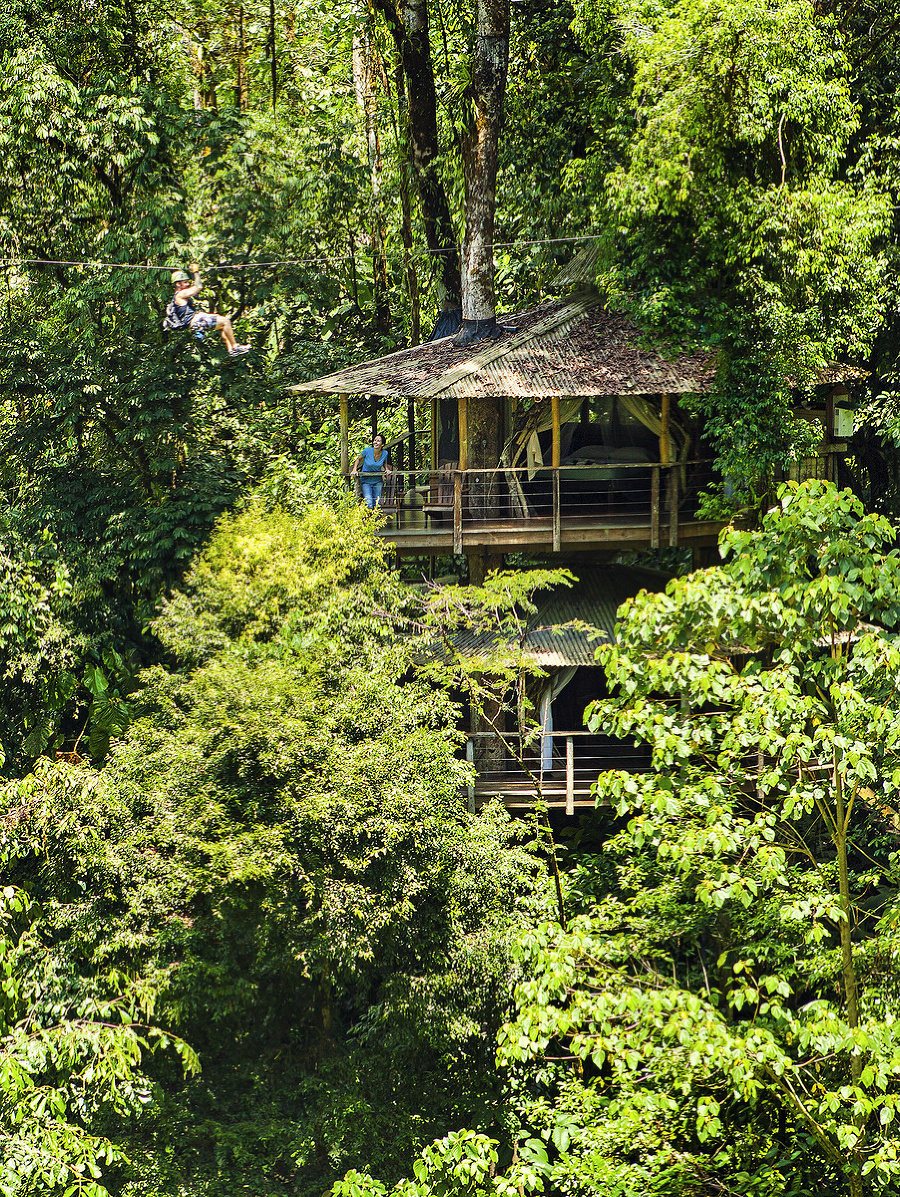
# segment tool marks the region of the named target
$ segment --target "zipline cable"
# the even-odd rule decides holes
[[[33,265],[155,271],[170,272],[184,267],[181,265],[155,265],[94,261],[80,261],[18,258],[0,258],[0,266],[24,266]],[[282,259],[265,262],[251,262],[205,266],[204,270],[211,273],[248,269],[268,269],[290,265],[312,265],[342,263],[353,260],[350,255],[329,257],[315,257],[300,259]],[[605,234],[595,234],[493,243],[486,248],[492,249],[524,247],[541,245],[564,244],[602,239]],[[444,249],[424,250],[416,256],[428,258],[442,254],[462,252],[460,247],[449,247]]]

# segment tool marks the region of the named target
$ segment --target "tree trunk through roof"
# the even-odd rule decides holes
[[[466,222],[462,269],[462,305],[463,325],[455,343],[465,345],[491,334],[496,325],[493,248],[499,135],[503,114],[509,54],[510,22],[509,0],[478,0],[477,33],[472,65],[472,115],[462,142]]]
[[[501,401],[494,397],[481,397],[467,399],[467,495],[469,512],[472,518],[489,520],[498,518],[497,469],[501,447]]]

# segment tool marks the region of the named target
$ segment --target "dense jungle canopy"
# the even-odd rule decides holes
[[[900,478],[898,226],[900,207],[900,13],[884,0],[264,0],[168,7],[155,0],[8,0],[0,14],[0,1186],[3,1197],[482,1197],[717,1197],[875,1196],[900,1188],[900,857]],[[464,709],[535,719],[518,632],[538,593],[572,576],[522,557],[478,586],[422,587],[416,567],[402,570],[341,483],[336,403],[285,387],[426,339],[444,311],[480,321],[545,299],[560,267],[589,245],[606,299],[654,338],[718,353],[718,388],[692,400],[727,483],[708,497],[711,510],[741,519],[722,535],[721,564],[692,572],[684,559],[654,558],[682,577],[622,608],[618,641],[600,652],[609,683],[587,710],[592,731],[646,746],[648,771],[600,776],[597,811],[564,829],[540,810],[514,821],[499,803],[467,809]],[[774,478],[809,451],[809,425],[794,416],[822,367],[837,360],[865,371],[842,489],[818,480],[776,488]],[[249,354],[230,358],[216,337],[162,332],[171,270],[202,264],[204,306],[231,315]],[[494,635],[490,662],[452,652],[459,629]],[[350,404],[352,444],[362,447],[371,413],[362,398]],[[402,430],[406,404],[379,413],[389,436]]]

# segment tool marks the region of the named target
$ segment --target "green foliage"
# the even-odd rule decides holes
[[[615,56],[603,75],[594,113],[611,130],[572,177],[576,185],[594,187],[596,214],[607,231],[608,248],[600,279],[612,296],[647,322],[685,339],[721,345],[722,359],[718,392],[701,403],[737,500],[752,496],[753,479],[788,459],[792,443],[788,388],[811,385],[816,368],[844,354],[865,353],[885,310],[887,258],[879,251],[891,222],[890,194],[876,173],[854,170],[859,108],[853,88],[847,36],[836,21],[804,0],[762,6],[742,0],[656,5],[586,1],[578,5],[577,30],[596,54]],[[611,90],[622,98],[618,110],[610,107]],[[613,75],[623,60],[628,72]]]
[[[502,1101],[491,1062],[494,1032],[509,1012],[511,931],[545,903],[542,866],[497,808],[471,818],[460,799],[457,710],[431,679],[409,676],[416,646],[394,630],[419,607],[390,571],[365,515],[344,506],[337,474],[337,413],[283,387],[397,346],[410,319],[402,253],[388,254],[389,329],[373,329],[372,197],[366,146],[349,77],[357,11],[316,0],[264,10],[199,7],[176,14],[149,0],[85,15],[81,5],[12,4],[0,19],[0,254],[6,260],[0,312],[0,485],[2,492],[0,735],[5,756],[4,827],[11,848],[6,874],[34,895],[44,989],[39,1014],[97,997],[112,970],[156,995],[161,1021],[199,1047],[205,1073],[188,1084],[162,1057],[154,1061],[140,1117],[97,1105],[84,1114],[82,1129],[133,1160],[102,1163],[118,1194],[319,1193],[353,1164],[399,1177],[422,1146],[460,1124],[490,1135]],[[538,65],[517,95],[531,170],[505,216],[508,237],[546,233],[562,193],[540,147],[568,153],[569,136],[534,117],[534,102],[563,60],[558,18],[535,9],[522,24],[521,62]],[[164,338],[158,326],[168,289],[166,272],[23,262],[32,259],[158,266],[201,260],[210,308],[231,313],[254,352],[239,363],[225,358],[218,339]],[[383,199],[389,246],[399,227],[401,102],[388,59],[378,77]],[[501,288],[517,304],[554,265],[545,252],[508,261]],[[463,13],[433,26],[447,76],[466,53]],[[414,214],[412,251],[427,322],[437,305]],[[369,414],[362,403],[350,413],[356,429]],[[520,181],[512,153],[505,167],[509,182]],[[233,271],[249,260],[278,265]]]
[[[14,762],[18,750],[33,757],[38,755],[50,740],[54,711],[74,686],[75,680],[71,670],[76,657],[67,630],[57,614],[71,589],[68,572],[62,564],[53,561],[52,549],[45,544],[43,554],[37,552],[19,538],[7,533],[4,549],[0,554],[0,648],[5,666],[0,687],[3,716],[0,735],[0,769],[6,764],[8,758]]]
[[[111,970],[96,978],[92,993],[64,994],[43,966],[48,944],[42,941],[40,922],[26,894],[7,884],[0,895],[0,990],[3,999],[0,1020],[0,1190],[9,1197],[64,1193],[68,1197],[109,1197],[102,1180],[105,1168],[126,1162],[125,1153],[107,1137],[91,1132],[90,1125],[101,1111],[128,1114],[151,1099],[149,1083],[141,1069],[146,1056],[157,1048],[173,1047],[181,1057],[185,1073],[197,1072],[198,1060],[186,1043],[147,1024],[153,1008],[152,993]],[[117,986],[126,987],[114,997]]]
[[[338,413],[284,388],[402,344],[412,317],[401,245],[404,99],[394,90],[393,50],[378,30],[376,124],[384,164],[374,203],[366,137],[349,80],[360,12],[318,0],[226,10],[12,2],[0,17],[0,749],[6,902],[2,939],[1,1177],[11,1194],[83,1192],[117,1197],[538,1192],[761,1196],[890,1190],[899,1076],[890,1032],[895,1015],[893,532],[820,487],[814,496],[790,493],[760,534],[732,534],[727,572],[693,576],[664,597],[636,603],[609,660],[621,706],[597,709],[608,730],[653,746],[651,777],[610,776],[599,783],[620,820],[601,860],[577,857],[569,880],[561,875],[547,818],[536,847],[496,807],[475,817],[462,800],[460,713],[447,693],[463,693],[484,718],[531,726],[522,614],[564,572],[497,575],[476,591],[448,587],[422,597],[402,587],[372,533],[337,481]],[[496,241],[601,231],[600,281],[651,328],[721,347],[720,389],[699,401],[733,504],[764,492],[771,469],[801,451],[787,410],[790,385],[806,386],[829,357],[864,354],[877,328],[876,363],[895,357],[891,200],[899,178],[893,13],[781,0],[515,4]],[[250,358],[232,361],[215,338],[166,340],[159,330],[166,272],[22,264],[22,258],[204,266],[204,302],[233,314]],[[466,66],[474,27],[466,6],[430,6],[442,142],[437,167],[453,203],[462,202],[453,148],[469,102]],[[497,249],[498,291],[509,308],[532,302],[555,269],[557,246]],[[415,210],[409,251],[427,326],[438,305]],[[374,216],[381,211],[390,323],[375,328]],[[866,435],[882,447],[895,439],[893,399],[872,400]],[[866,465],[869,495],[889,510],[895,469]],[[453,637],[462,629],[494,634],[491,653],[467,657]],[[566,928],[544,923],[552,908],[541,856],[550,853]],[[169,1054],[148,1051],[171,1039],[190,1077]],[[383,427],[400,432],[403,413],[382,412]],[[370,410],[351,405],[354,434]]]
[[[0,692],[0,771],[9,775],[27,772],[36,758],[45,754],[78,758],[80,748],[99,762],[106,756],[111,739],[125,733],[130,719],[129,698],[139,686],[131,653],[123,655],[102,638],[93,639],[78,628],[80,595],[72,580],[74,572],[63,559],[58,547],[46,533],[35,547],[9,527],[6,536],[6,551],[0,555],[0,608],[4,622],[0,626],[0,647],[5,665]]]
[[[542,1167],[519,1162],[497,1173],[498,1154],[496,1141],[472,1131],[461,1131],[452,1133],[426,1147],[413,1165],[414,1179],[402,1179],[390,1190],[380,1181],[354,1170],[332,1186],[331,1197],[384,1197],[389,1193],[396,1197],[505,1197],[521,1197],[522,1193],[543,1192]],[[546,1156],[542,1149],[542,1144],[536,1143],[544,1160]]]
[[[722,541],[724,565],[672,581],[664,595],[643,594],[623,605],[617,645],[600,651],[617,697],[594,704],[589,725],[651,746],[654,760],[649,774],[601,774],[596,794],[627,822],[607,846],[616,868],[614,889],[564,930],[550,925],[527,933],[523,947],[526,978],[517,989],[518,1016],[500,1035],[500,1058],[513,1072],[523,1115],[559,1151],[550,1176],[565,1193],[595,1189],[618,1170],[618,1192],[707,1192],[714,1183],[741,1193],[805,1193],[824,1175],[827,1191],[890,1192],[896,1185],[897,1143],[893,1128],[900,1092],[893,965],[897,950],[895,920],[866,918],[865,894],[882,884],[893,902],[897,884],[895,854],[876,849],[873,829],[897,806],[900,660],[892,631],[900,621],[900,565],[892,526],[828,484],[786,486],[758,532],[726,532]],[[632,1161],[636,1125],[641,1124],[642,1161]]]
[[[7,769],[23,770],[38,752],[83,751],[87,693],[81,679],[113,651],[131,668],[154,660],[157,647],[143,632],[225,509],[246,485],[264,481],[270,495],[299,507],[338,493],[337,413],[284,394],[285,385],[397,346],[409,320],[402,252],[394,251],[387,268],[392,330],[375,330],[371,184],[355,95],[348,85],[358,15],[345,7],[307,0],[297,9],[276,2],[273,28],[267,12],[242,11],[238,30],[230,13],[202,7],[175,17],[152,0],[143,0],[87,20],[77,3],[51,8],[14,2],[0,24],[0,198],[0,256],[9,257],[0,309],[0,470],[5,526],[26,555],[53,552],[72,590],[54,605],[59,646],[67,640],[62,686],[22,706],[3,728]],[[255,352],[240,363],[224,357],[218,338],[163,337],[158,324],[168,290],[166,270],[97,268],[77,263],[182,265],[192,257],[202,261],[208,306],[232,313]],[[545,74],[556,70],[560,17],[528,9],[521,30],[522,90],[516,102],[528,123]],[[390,245],[400,222],[400,105],[387,59],[377,102],[383,160],[383,206]],[[518,140],[534,158],[528,204],[510,194],[508,237],[544,231],[548,214],[529,210],[535,198],[558,211],[561,191],[546,180],[541,145],[568,139],[543,121]],[[539,261],[511,259],[503,286],[511,301],[520,302],[531,280],[553,268],[552,257],[540,250]],[[421,259],[422,229],[414,220],[411,261],[419,273],[425,327],[437,304]],[[104,735],[124,729],[128,713],[106,710],[90,751],[100,759]],[[449,33],[452,64],[465,58],[463,23]],[[248,270],[231,267],[251,260],[277,264]],[[25,264],[30,257],[76,265]],[[447,38],[437,23],[435,47]]]
[[[122,1172],[122,1193],[238,1194],[246,1182],[273,1192],[320,1192],[349,1168],[367,1163],[392,1176],[439,1131],[477,1119],[489,1127],[502,1100],[491,1065],[493,1036],[509,1010],[509,936],[545,899],[541,864],[522,847],[499,809],[471,817],[460,794],[466,767],[456,759],[455,709],[445,694],[408,676],[417,641],[395,638],[393,617],[412,610],[416,597],[389,571],[366,510],[314,508],[298,519],[259,501],[226,518],[153,627],[173,662],[144,672],[127,735],[115,743],[103,772],[65,765],[43,769],[6,791],[13,875],[28,883],[41,901],[43,925],[54,944],[47,966],[53,984],[90,988],[97,963],[140,977],[157,994],[156,1018],[193,1045],[203,1066],[202,1077],[184,1087],[165,1065],[153,1066],[153,1100],[132,1127],[111,1118],[109,1134],[133,1160]]]
[[[560,921],[566,921],[555,841],[543,797],[543,771],[534,769],[528,759],[542,730],[529,693],[529,683],[546,675],[527,650],[526,639],[530,618],[538,611],[533,597],[538,591],[562,584],[571,585],[574,576],[566,569],[546,570],[492,571],[481,586],[433,586],[424,603],[423,626],[433,629],[434,641],[418,664],[419,672],[438,686],[463,695],[472,728],[492,733],[505,755],[527,773],[535,793],[534,813],[540,824],[539,836],[547,853],[555,884]]]
[[[567,569],[536,569],[513,571],[497,571],[489,574],[482,587],[453,585],[432,587],[424,602],[424,618],[426,626],[433,628],[441,646],[431,660],[422,662],[420,668],[444,687],[458,687],[464,691],[473,709],[482,710],[490,703],[499,704],[505,713],[504,701],[509,691],[513,693],[512,714],[523,714],[525,678],[543,673],[528,656],[525,644],[528,620],[537,610],[534,597],[539,591],[559,585],[571,585],[574,575]],[[459,636],[464,631],[480,643],[476,653],[460,643]]]

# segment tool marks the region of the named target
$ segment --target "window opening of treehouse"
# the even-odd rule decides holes
[[[437,459],[436,466],[451,461],[455,464],[459,461],[460,453],[458,406],[456,398],[441,398],[437,401],[438,421],[437,446]]]

